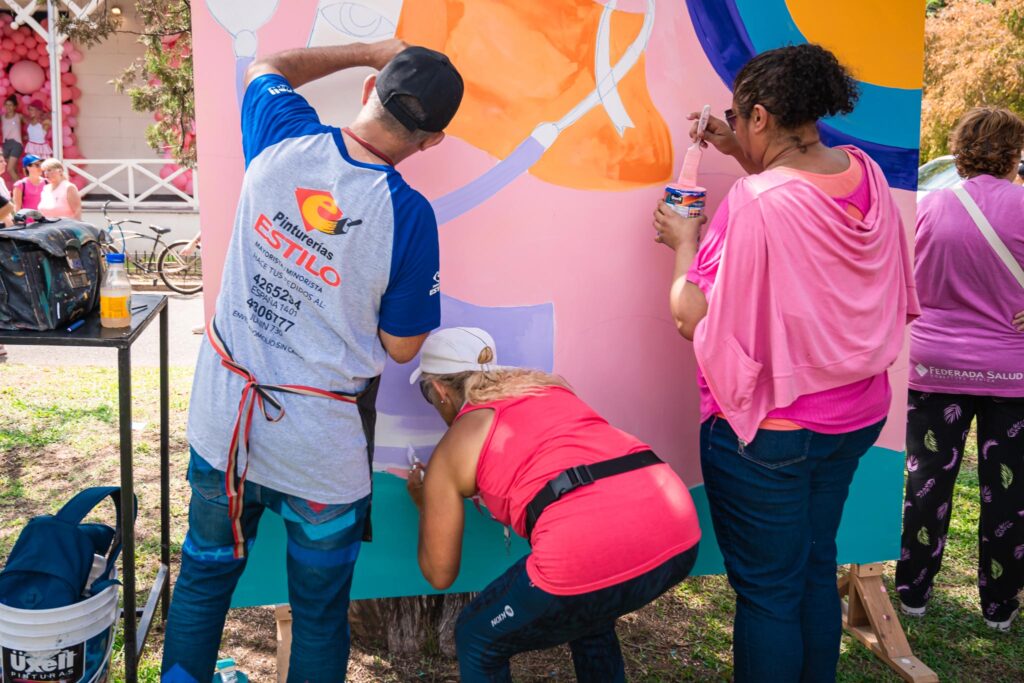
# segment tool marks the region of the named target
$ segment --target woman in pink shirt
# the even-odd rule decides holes
[[[489,586],[461,612],[455,629],[461,679],[468,683],[509,680],[509,658],[517,653],[569,643],[579,681],[624,681],[623,661],[615,631],[615,619],[648,603],[689,575],[695,561],[700,532],[693,503],[683,482],[638,439],[611,426],[580,399],[558,377],[538,371],[495,366],[494,343],[487,332],[476,328],[451,328],[438,331],[423,343],[419,368],[411,378],[450,427],[424,470],[417,464],[410,473],[408,490],[421,512],[419,560],[424,576],[437,589],[449,588],[459,574],[465,499],[479,495],[493,517],[531,542],[532,550]]]
[[[655,213],[656,239],[677,253],[670,308],[682,335],[695,343],[701,399],[701,464],[714,529],[737,600],[734,640],[735,682],[834,682],[841,630],[840,606],[836,585],[836,536],[848,490],[861,456],[876,442],[889,409],[891,394],[886,371],[902,348],[906,319],[917,311],[907,242],[900,217],[881,169],[865,153],[853,147],[829,148],[821,142],[816,124],[820,118],[852,112],[858,95],[855,83],[830,51],[807,44],[768,51],[751,60],[736,76],[733,103],[724,120],[712,119],[705,140],[734,158],[752,175],[738,181],[717,211],[698,250],[703,219],[682,219],[662,202]]]
[[[38,210],[48,218],[72,218],[76,220],[81,220],[81,200],[77,188],[66,177],[64,166],[59,160],[50,158],[44,161],[42,165],[42,171],[47,182],[42,191],[39,203]]]
[[[907,443],[907,474],[901,558],[895,577],[905,615],[923,616],[941,563],[950,522],[955,485],[973,420],[977,420],[977,469],[981,490],[978,584],[984,618],[989,627],[1007,632],[1019,610],[1018,594],[1024,586],[1024,273],[1024,188],[1013,184],[1024,144],[1024,121],[1008,110],[985,106],[968,112],[955,128],[951,141],[958,171],[966,180],[961,188],[934,191],[920,202],[917,220],[915,270],[923,312],[911,329],[909,400]],[[968,211],[968,205],[975,205],[1006,251],[1001,257]]]
[[[25,156],[22,161],[23,167],[26,175],[14,183],[12,196],[15,212],[24,209],[38,209],[39,202],[46,182],[43,178],[41,166],[43,159],[30,154]]]

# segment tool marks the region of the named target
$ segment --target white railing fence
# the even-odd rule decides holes
[[[86,180],[86,184],[80,191],[85,208],[97,208],[110,199],[120,208],[131,210],[143,208],[169,210],[198,210],[198,171],[193,169],[193,193],[189,194],[175,186],[173,181],[188,171],[181,166],[162,179],[160,170],[171,162],[165,159],[65,159],[64,163],[69,172],[74,172]]]

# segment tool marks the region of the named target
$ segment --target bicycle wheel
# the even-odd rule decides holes
[[[184,240],[171,243],[163,250],[158,258],[157,271],[164,282],[171,290],[183,294],[193,294],[201,291],[203,287],[202,278],[201,247],[197,244],[189,254],[182,254],[182,250],[191,242]]]

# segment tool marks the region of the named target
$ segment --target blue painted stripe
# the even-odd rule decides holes
[[[808,42],[792,18],[785,0],[724,0],[735,6],[749,35],[756,52],[762,52],[768,49],[790,44],[802,44]]]
[[[288,554],[294,559],[305,566],[324,568],[336,567],[341,565],[354,563],[359,553],[361,541],[357,540],[349,545],[338,549],[328,550],[307,548],[299,545],[289,537],[287,545]]]
[[[724,84],[731,90],[735,76],[742,67],[756,52],[752,42],[743,25],[737,9],[732,0],[689,0],[687,6],[695,32],[709,61]]]

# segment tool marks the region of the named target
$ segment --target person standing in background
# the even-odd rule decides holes
[[[43,177],[41,167],[43,159],[34,155],[30,154],[25,156],[22,162],[26,175],[19,180],[15,182],[12,196],[15,212],[25,209],[38,209],[39,204],[46,182]]]
[[[917,219],[915,272],[923,313],[911,328],[910,368],[905,497],[901,557],[896,569],[896,583],[904,615],[923,617],[942,559],[953,510],[953,494],[973,421],[977,419],[977,468],[981,491],[978,584],[983,616],[988,627],[1008,632],[1019,610],[1018,594],[1024,583],[1024,307],[1024,189],[1014,184],[1024,145],[1024,120],[1003,108],[979,107],[962,116],[950,139],[958,172],[966,180],[961,187],[931,192],[920,202]]]
[[[3,107],[3,114],[0,118],[3,139],[2,148],[2,155],[7,165],[12,183],[17,181],[20,177],[19,161],[24,151],[22,129],[23,121],[21,116],[17,111],[17,98],[12,95],[5,100]]]
[[[25,152],[30,155],[34,155],[41,158],[47,158],[53,156],[53,150],[47,139],[47,135],[50,131],[51,123],[49,119],[44,116],[45,108],[41,100],[32,100],[28,106],[28,113],[26,125],[26,132],[27,142],[25,146]]]
[[[43,188],[37,209],[47,218],[72,218],[76,220],[81,220],[81,200],[77,187],[67,179],[63,164],[57,159],[51,158],[45,160],[41,165],[42,172],[47,181]]]

